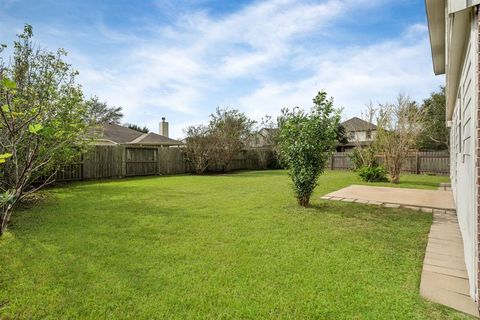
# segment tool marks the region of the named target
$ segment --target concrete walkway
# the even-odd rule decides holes
[[[445,305],[471,315],[479,317],[478,308],[469,295],[469,285],[464,256],[463,243],[456,215],[453,197],[449,188],[439,188],[439,190],[426,190],[353,185],[326,195],[322,199],[370,204],[393,208],[401,207],[428,212],[433,212],[433,221],[426,250],[421,279],[420,292],[423,297],[431,301]]]
[[[434,212],[434,216],[433,223],[431,228],[423,266],[420,288],[420,292],[423,297],[434,302],[446,305],[459,311],[479,317],[479,312],[476,304],[474,303],[469,294],[469,282],[464,260],[463,242],[458,224],[456,215],[452,213],[444,213]]]

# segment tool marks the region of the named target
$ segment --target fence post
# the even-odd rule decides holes
[[[121,169],[120,177],[125,177],[127,174],[126,157],[126,148],[124,145],[120,145],[119,147],[120,151]]]
[[[334,168],[334,158],[335,156],[336,155],[332,154],[330,163],[330,167],[332,168],[330,168],[333,172]]]
[[[161,147],[157,147],[157,151],[156,166],[156,174],[159,175],[160,175],[160,159],[161,151]]]
[[[92,149],[87,151],[85,155],[82,156],[83,161],[82,162],[82,180],[92,178],[92,173],[91,175],[93,164],[93,159],[95,155],[98,146],[94,146]]]
[[[420,158],[418,150],[415,155],[416,170],[416,174],[420,174]]]

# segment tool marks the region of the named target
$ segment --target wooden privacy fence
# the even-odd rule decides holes
[[[402,171],[406,173],[419,174],[427,174],[448,175],[450,170],[449,157],[448,151],[429,151],[425,152],[413,152],[408,155],[403,166]],[[354,168],[353,162],[351,160],[348,152],[338,152],[333,154],[330,163],[330,170],[349,170]],[[382,165],[385,161],[384,155],[380,154],[376,156],[376,158],[378,163]]]
[[[193,172],[193,168],[186,157],[184,149],[180,148],[156,147],[149,147],[122,145],[115,145],[113,146],[96,146],[81,156],[78,160],[71,164],[65,166],[56,174],[56,181],[70,181],[92,179],[117,178],[131,176],[160,175],[167,175],[187,173]],[[235,156],[230,165],[228,170],[238,170],[247,169],[252,170],[265,169],[267,165],[265,156],[271,154],[271,150],[267,149],[250,149],[248,150],[242,150],[239,154]]]
[[[124,145],[116,145],[112,146],[95,146],[76,161],[64,167],[57,173],[56,181],[70,181],[92,179],[117,178],[131,176],[160,175],[167,175],[187,173],[193,172],[193,167],[189,162],[183,148],[154,147],[148,147]],[[449,175],[449,152],[416,152],[409,154],[403,167],[404,172],[419,174],[423,173],[445,175]],[[269,148],[243,150],[234,157],[228,170],[254,170],[265,169],[269,166],[269,162],[272,158],[272,152]],[[354,169],[348,153],[344,152],[334,153],[328,167],[333,170],[345,170]],[[380,164],[384,163],[384,155],[378,155],[377,160]],[[218,168],[213,164],[210,169],[214,170]]]

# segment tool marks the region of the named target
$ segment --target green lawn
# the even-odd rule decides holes
[[[76,183],[67,187],[48,190],[46,202],[17,213],[9,232],[0,241],[0,318],[92,318],[124,318],[243,319],[247,318],[298,319],[463,319],[464,315],[423,300],[418,293],[422,261],[432,217],[426,213],[349,203],[320,201],[321,195],[359,181],[352,172],[328,172],[321,178],[309,209],[298,208],[291,192],[288,175],[282,171],[258,171],[214,176],[186,176],[154,177],[96,182]],[[401,187],[435,188],[444,178],[424,176],[403,176]]]

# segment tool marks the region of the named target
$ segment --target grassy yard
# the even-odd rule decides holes
[[[359,181],[354,174],[347,172],[327,172],[321,179],[309,209],[298,208],[291,192],[288,175],[282,171],[257,171],[215,176],[187,176],[155,177],[97,182],[76,183],[67,187],[48,190],[46,202],[18,213],[8,233],[0,241],[0,318],[122,318],[143,319],[158,318],[209,319],[213,318],[366,319],[464,319],[463,315],[423,300],[418,291],[422,261],[432,217],[428,214],[402,209],[388,209],[366,205],[318,200],[321,195]],[[434,188],[447,178],[423,176],[403,176],[401,187]]]

